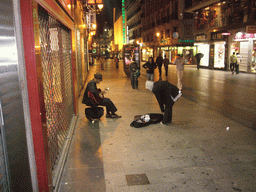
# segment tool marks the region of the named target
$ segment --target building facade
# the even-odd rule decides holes
[[[65,160],[65,154],[77,117],[78,98],[81,93],[84,83],[87,77],[88,67],[87,53],[88,29],[83,1],[71,0],[64,1],[54,0],[4,0],[0,2],[1,8],[0,37],[1,50],[0,59],[0,126],[1,130],[0,145],[0,155],[1,161],[0,172],[1,190],[6,191],[50,191],[57,190],[60,177]]]
[[[128,30],[127,37],[127,43],[130,44],[138,44],[142,42],[142,34],[141,36],[142,30],[142,20],[141,22],[142,15],[142,13],[143,15],[141,6],[144,2],[141,0],[135,0],[128,2],[126,6],[127,22],[127,32]]]
[[[204,67],[218,69],[229,70],[229,61],[230,55],[234,52],[239,53],[242,57],[240,65],[240,71],[256,73],[255,66],[256,38],[256,2],[252,0],[232,0],[220,1],[216,0],[208,1],[203,1],[193,0],[193,5],[185,10],[195,14],[195,44],[198,48],[198,52],[203,52],[204,56],[201,61],[200,65]]]
[[[193,58],[196,53],[196,49],[193,45],[193,17],[189,14],[184,13],[184,10],[189,2],[190,1],[176,0],[172,1],[166,0],[156,1],[140,0],[141,8],[141,18],[142,28],[141,32],[142,40],[142,60],[146,62],[150,56],[156,58],[160,53],[163,57],[165,55],[169,58],[170,62],[174,62],[177,54],[181,54],[185,57],[186,64],[193,64]]]

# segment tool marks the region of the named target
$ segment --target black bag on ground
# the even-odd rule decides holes
[[[85,115],[88,120],[96,119],[100,119],[103,115],[104,113],[104,109],[101,107],[91,107],[89,108],[85,108]]]
[[[163,114],[151,113],[144,115],[138,115],[134,116],[134,121],[129,125],[132,127],[139,128],[147,126],[151,124],[156,124],[162,121],[163,119]]]

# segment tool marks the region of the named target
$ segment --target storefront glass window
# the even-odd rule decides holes
[[[256,72],[256,40],[254,40],[253,43],[252,58],[252,64],[251,69],[252,71]]]
[[[224,65],[225,57],[225,47],[224,43],[215,43],[214,54],[214,67],[217,68],[224,68],[225,64]]]
[[[204,55],[205,56],[201,59],[200,64],[202,66],[207,66],[208,68],[209,64],[209,51],[210,47],[209,44],[198,44],[198,53],[203,53]]]
[[[148,61],[149,56],[150,57],[153,57],[153,49],[143,49],[142,52],[142,61]]]

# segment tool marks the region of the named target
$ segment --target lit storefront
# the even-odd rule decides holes
[[[141,51],[142,56],[141,54],[142,58],[141,56],[142,60],[143,61],[148,61],[149,56],[150,57],[153,57],[153,48],[142,48],[142,53]]]
[[[227,33],[223,32],[214,32],[212,33],[211,34],[210,54],[210,67],[213,68],[226,69],[227,67]]]
[[[209,60],[210,46],[208,41],[207,40],[207,35],[205,34],[197,34],[195,37],[195,46],[197,46],[197,53],[202,53],[204,55],[201,59],[200,64],[200,66],[207,67],[209,67]]]
[[[200,66],[208,67],[209,65],[209,59],[210,45],[205,43],[206,44],[202,43],[198,43],[194,45],[198,46],[197,47],[197,51],[198,53],[202,53],[204,55],[201,59],[200,64]]]
[[[178,54],[182,55],[185,61],[185,64],[189,65],[190,64],[195,64],[194,59],[194,57],[196,53],[196,46],[172,46],[170,47],[158,47],[157,52],[157,57],[160,53],[161,54],[163,58],[166,55],[167,58],[169,58],[169,62],[173,64],[176,58],[177,53]]]
[[[233,32],[231,38],[231,44],[230,55],[234,52],[239,53],[240,57],[241,55],[240,71],[249,72],[256,72],[256,61],[255,63],[256,57],[256,33],[246,33],[244,29],[243,32]]]

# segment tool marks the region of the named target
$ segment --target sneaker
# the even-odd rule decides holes
[[[112,118],[120,118],[123,117],[116,114],[112,114]]]

